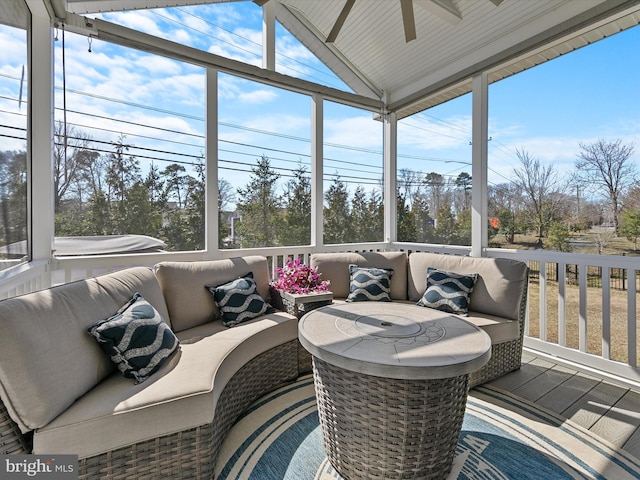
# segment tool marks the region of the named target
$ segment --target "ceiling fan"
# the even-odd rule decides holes
[[[416,39],[416,31],[413,7],[413,0],[400,0],[400,4],[402,15],[406,42],[408,42]],[[346,0],[345,4],[336,21],[333,27],[326,38],[326,43],[333,43],[336,39],[345,22],[348,15],[354,5],[356,0]]]
[[[455,24],[462,20],[462,16],[454,4],[452,0],[415,0],[416,3],[421,7],[442,18],[450,23]],[[399,0],[402,16],[405,38],[407,43],[417,38],[413,4],[414,6],[414,0]],[[346,0],[344,5],[325,41],[327,43],[333,43],[336,39],[356,1],[357,0]],[[504,0],[488,0],[498,7]]]

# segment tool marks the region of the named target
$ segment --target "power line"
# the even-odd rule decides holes
[[[424,127],[412,124],[408,122],[404,121],[403,124],[407,126],[438,135],[454,139],[462,142],[466,142],[467,138],[463,139],[459,137],[457,137],[432,130],[428,129]]]
[[[261,44],[239,34],[214,23],[203,17],[189,12],[184,7],[174,7],[179,11],[185,14],[193,17],[221,30],[239,38],[246,42],[254,45],[262,49],[262,44]],[[297,58],[291,57],[282,52],[277,52],[278,56],[285,58],[306,68],[314,71],[330,79],[335,86],[335,78],[328,74],[327,72],[313,66],[300,61]],[[296,72],[302,75],[305,73],[278,62],[276,64],[282,67]],[[200,33],[217,39],[217,38],[192,28],[187,25],[180,23],[181,25]],[[241,49],[242,48],[228,42],[224,42],[234,47]],[[254,54],[261,57],[263,51],[260,50],[260,54]],[[306,75],[310,78],[317,78],[310,75]],[[290,35],[287,31],[286,35]]]

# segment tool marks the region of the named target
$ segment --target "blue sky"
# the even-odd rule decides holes
[[[570,173],[581,143],[621,139],[636,146],[635,160],[640,159],[640,96],[637,92],[640,76],[640,29],[636,27],[490,86],[490,182],[497,185],[513,177],[516,149],[522,149],[543,162],[550,162],[562,173]],[[151,150],[132,150],[144,166],[152,161],[162,169],[171,161],[182,161],[186,167],[204,153],[204,69],[198,67],[93,40],[89,53],[87,38],[67,33],[65,38],[68,121],[96,139],[111,141],[124,133],[126,141]],[[223,74],[219,75],[221,176],[238,188],[247,183],[249,166],[261,155],[267,155],[283,176],[283,183],[297,165],[308,165],[310,156],[310,101],[307,97]],[[255,65],[261,65],[261,9],[252,2],[231,2],[227,4],[105,14],[102,18]],[[399,167],[454,176],[464,171],[470,173],[471,149],[471,95],[467,95],[402,121],[399,127]],[[352,189],[359,184],[375,187],[382,172],[382,124],[372,120],[372,113],[327,102],[325,106],[325,174],[339,173]],[[277,36],[278,68],[280,72],[339,88],[345,85],[281,27]],[[20,69],[24,61],[19,48],[0,51],[0,95],[16,97]],[[56,43],[57,119],[61,119],[62,97],[61,32]],[[11,118],[15,122],[15,102],[4,102],[0,107],[0,120]],[[25,40],[7,28],[0,30],[0,41],[18,44]],[[19,148],[14,141],[5,140],[6,148]],[[90,111],[90,116],[73,113]]]

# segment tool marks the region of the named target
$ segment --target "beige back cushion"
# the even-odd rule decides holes
[[[5,300],[0,302],[0,395],[11,416],[23,432],[42,427],[68,408],[71,404],[115,370],[113,363],[101,350],[96,340],[87,333],[87,326],[112,315],[129,300],[137,291],[156,308],[165,320],[169,316],[157,281],[150,268],[136,267],[100,277],[84,280]]]
[[[409,255],[408,292],[410,301],[418,301],[426,289],[427,268],[431,267],[446,271],[464,274],[478,273],[479,277],[470,298],[470,310],[477,312],[503,317],[513,320],[518,320],[519,308],[528,278],[528,269],[525,263],[511,259],[497,258],[484,258],[418,252]]]
[[[260,295],[269,302],[269,283],[270,279],[267,260],[262,256],[246,256],[220,260],[184,262],[160,262],[155,267],[155,272],[165,298],[173,330],[177,332],[215,320],[219,318],[219,312],[212,295],[204,285],[220,285],[227,282],[252,272]]]
[[[347,252],[345,253],[319,253],[311,255],[310,265],[317,268],[322,280],[327,280],[331,282],[330,288],[335,298],[346,298],[349,294],[350,277],[349,272],[349,265],[353,264],[363,267],[389,268],[393,269],[390,285],[390,296],[392,300],[407,300],[407,255],[403,252]]]

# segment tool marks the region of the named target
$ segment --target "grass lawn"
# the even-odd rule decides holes
[[[611,323],[611,359],[626,363],[628,358],[627,305],[627,291],[611,289],[610,311]],[[587,352],[598,356],[602,356],[602,288],[587,288]],[[566,285],[565,289],[566,323],[566,347],[579,349],[579,287],[574,285]],[[558,343],[558,284],[547,280],[547,341]],[[529,337],[539,338],[540,332],[540,324],[539,285],[537,281],[531,281],[529,287]],[[636,301],[636,310],[640,305],[640,300]],[[640,347],[636,354],[640,360]],[[636,325],[635,338],[638,334]]]
[[[640,256],[640,251],[636,250],[634,243],[623,237],[615,237],[611,229],[595,227],[589,231],[573,233],[570,240],[571,251],[575,253],[598,254],[597,242],[603,243],[602,255],[615,255]],[[610,288],[611,359],[627,363],[628,357],[627,290]],[[587,353],[602,356],[602,289],[594,286],[587,288]],[[566,347],[579,349],[579,286],[567,283],[565,290]],[[558,285],[547,278],[547,327],[546,331],[547,341],[558,343]],[[540,338],[540,324],[539,285],[537,279],[532,277],[529,288],[529,337]],[[507,243],[503,237],[499,235],[491,239],[491,245],[500,248],[511,248],[523,250],[539,248],[537,236],[531,235],[516,235],[513,243]],[[637,343],[636,359],[640,360],[640,342]],[[636,309],[640,308],[640,299],[636,299]],[[638,339],[637,326],[634,335]],[[617,282],[618,287],[624,283]],[[635,311],[635,319],[639,312]]]

